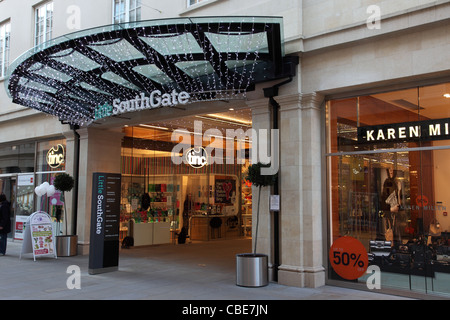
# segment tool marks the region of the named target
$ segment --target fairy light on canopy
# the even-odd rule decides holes
[[[96,107],[103,105],[112,105],[113,99],[130,100],[142,94],[149,94],[156,90],[166,93],[186,91],[191,96],[190,103],[220,100],[244,99],[248,91],[254,90],[256,83],[294,76],[293,59],[284,56],[283,49],[282,18],[274,17],[200,17],[142,21],[96,28],[67,35],[31,49],[11,64],[5,84],[8,92],[14,103],[35,109],[57,117],[61,121],[80,126],[91,124],[95,119]]]

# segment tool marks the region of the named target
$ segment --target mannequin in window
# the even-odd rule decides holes
[[[385,226],[385,240],[390,241],[400,241],[400,234],[396,222],[396,215],[399,211],[401,203],[401,189],[398,182],[396,178],[397,172],[391,167],[387,169],[386,168],[387,176],[383,184],[382,191],[382,198],[381,207],[383,210]]]

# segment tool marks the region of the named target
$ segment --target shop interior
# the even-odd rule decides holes
[[[222,113],[192,116],[166,121],[123,127],[124,137],[122,143],[122,174],[120,238],[123,247],[131,246],[136,247],[165,244],[182,244],[203,241],[223,240],[240,238],[251,239],[252,218],[252,192],[251,184],[245,180],[245,173],[249,163],[249,155],[251,147],[251,137],[227,136],[227,130],[241,130],[245,132],[252,126],[251,109],[236,110],[232,109]],[[207,155],[207,164],[202,166],[188,164],[186,153],[194,144],[194,139],[201,139],[203,147],[211,153]],[[174,157],[184,161],[179,164],[173,161]],[[227,154],[231,146],[232,153]]]
[[[5,146],[0,149],[0,193],[4,193],[10,205],[11,213],[11,228],[12,232],[8,234],[8,237],[18,240],[23,240],[23,224],[27,217],[34,212],[41,210],[49,213],[53,217],[55,234],[61,236],[64,232],[64,204],[62,193],[57,190],[51,197],[38,197],[35,193],[35,187],[45,182],[52,184],[57,174],[65,171],[65,160],[58,164],[54,164],[49,163],[48,156],[51,151],[57,148],[64,150],[66,143],[65,139],[56,139],[52,140],[43,140]]]
[[[450,207],[450,168],[448,160],[450,153],[450,138],[446,133],[446,119],[450,118],[450,84],[430,86],[332,101],[328,104],[329,124],[329,159],[330,176],[331,242],[342,236],[353,236],[362,242],[368,252],[369,262],[380,267],[387,286],[407,287],[414,289],[450,293],[450,218],[448,214]],[[403,136],[398,140],[398,128],[414,128],[422,124],[421,138]],[[440,135],[436,132],[433,137],[425,137],[424,127],[428,129],[430,125],[441,130]],[[370,128],[375,137],[362,139],[361,134],[363,128]],[[440,120],[440,127],[436,126],[436,120]],[[389,131],[393,134],[389,136],[384,134]]]

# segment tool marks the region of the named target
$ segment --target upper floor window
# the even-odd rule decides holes
[[[114,0],[113,9],[113,18],[114,24],[137,21],[141,20],[141,0]]]
[[[11,26],[10,22],[5,22],[7,23],[0,24],[0,78],[2,78],[6,76],[6,72],[9,65],[10,51],[10,38]]]
[[[43,43],[52,39],[53,19],[53,2],[47,2],[35,8],[35,45],[39,45]]]

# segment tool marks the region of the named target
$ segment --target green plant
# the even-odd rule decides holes
[[[269,186],[274,185],[275,181],[276,183],[277,174],[273,175],[262,175],[261,172],[261,168],[270,168],[270,164],[263,164],[259,162],[257,163],[249,166],[248,169],[246,179],[251,182],[252,182],[252,184],[258,187],[260,186],[264,187],[265,186]]]
[[[256,254],[257,241],[258,237],[259,215],[260,207],[261,191],[262,187],[271,186],[275,184],[277,180],[277,174],[271,175],[264,175],[260,172],[262,168],[270,168],[270,164],[263,164],[259,162],[258,163],[250,165],[247,172],[246,176],[246,180],[250,181],[255,187],[258,187],[258,196],[257,209],[256,228],[255,235],[254,248],[253,253]]]
[[[65,173],[61,173],[55,177],[53,184],[57,190],[61,191],[62,192],[68,192],[72,190],[74,186],[75,181],[74,180],[70,175]]]
[[[56,189],[62,192],[63,196],[64,206],[64,217],[66,234],[66,236],[68,232],[67,223],[67,212],[65,198],[65,192],[69,192],[73,189],[75,182],[74,178],[68,174],[64,173],[61,173],[55,177],[53,184]]]

